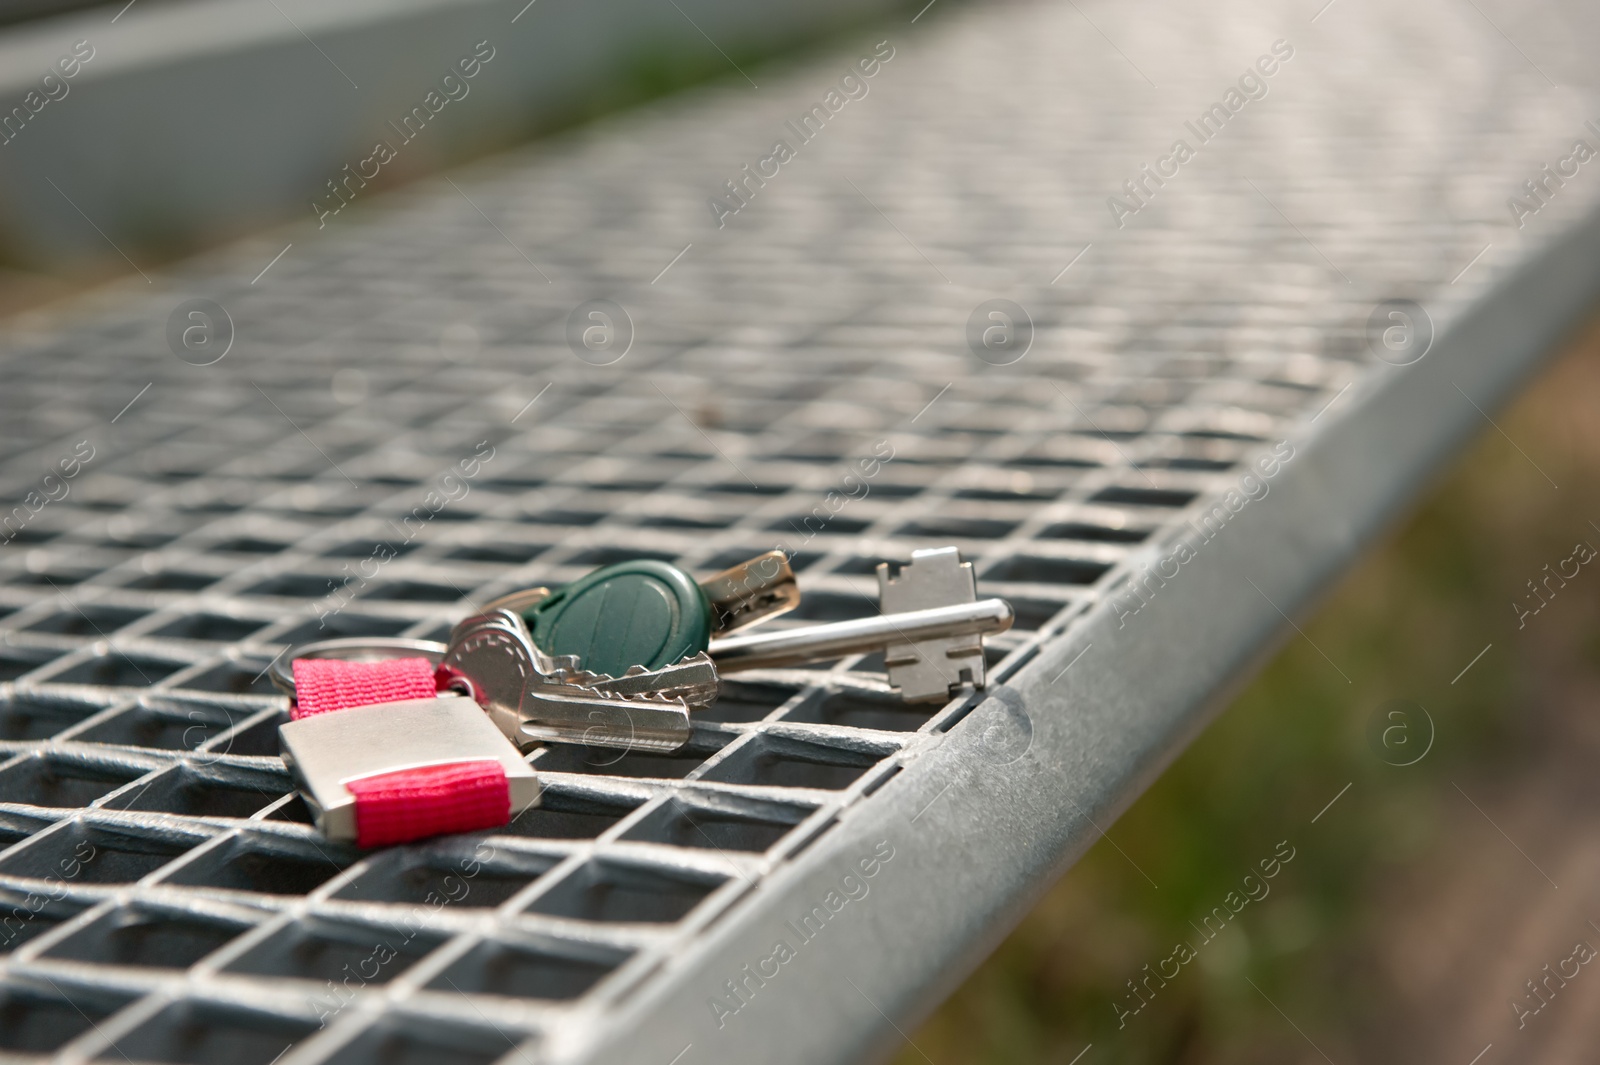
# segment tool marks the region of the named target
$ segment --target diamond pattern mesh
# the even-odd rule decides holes
[[[1385,85],[1338,68],[1299,23],[1304,55],[1234,136],[1230,166],[1198,167],[1127,230],[1105,230],[1103,198],[1177,127],[1071,8],[1020,5],[927,19],[834,127],[722,232],[707,225],[703,198],[779,128],[771,100],[803,110],[855,52],[765,73],[759,105],[740,81],[694,93],[353,211],[332,226],[243,246],[15,325],[7,339],[0,497],[18,500],[0,556],[0,1048],[167,1062],[367,1062],[534,1060],[670,969],[670,960],[878,789],[971,706],[907,707],[888,694],[878,656],[732,677],[684,751],[666,756],[557,746],[534,753],[546,800],[503,830],[362,854],[321,840],[276,755],[284,704],[262,672],[290,644],[330,636],[441,636],[476,601],[628,557],[662,557],[704,574],[780,544],[793,550],[806,605],[783,625],[875,613],[874,564],[954,543],[978,569],[981,594],[1010,598],[1019,623],[990,646],[998,684],[1117,583],[1140,551],[1173,538],[1196,505],[1237,483],[1240,463],[1334,401],[1372,365],[1359,331],[1374,300],[1423,292],[1440,326],[1494,274],[1494,255],[1453,288],[1448,278],[1499,231],[1497,196],[1570,118],[1490,32],[1431,10],[1386,15],[1403,32],[1447,27],[1452,44],[1405,56],[1414,110],[1392,117]],[[1218,14],[1177,9],[1111,26],[1131,56],[1198,101],[1227,80],[1177,61]],[[1000,291],[1028,305],[1037,330],[1029,357],[1007,367],[975,360],[961,338],[971,308]],[[571,308],[598,295],[623,303],[638,333],[626,358],[607,367],[576,359],[562,337]],[[194,367],[167,353],[168,315],[198,293],[226,307],[236,339],[221,362]],[[1326,31],[1380,61],[1406,34],[1368,33],[1356,12]],[[1232,6],[1244,63],[1279,33],[1266,17]],[[1496,129],[1498,158],[1471,163],[1460,142],[1476,127]],[[1386,173],[1386,194],[1356,210],[1356,190]],[[1336,150],[1351,123],[1386,118],[1345,151]],[[1575,190],[1551,215],[1573,217],[1589,194]],[[255,282],[249,279],[291,237],[293,249]],[[1470,61],[1420,70],[1447,51]]]

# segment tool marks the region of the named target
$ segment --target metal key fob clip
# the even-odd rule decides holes
[[[511,817],[537,802],[542,790],[533,770],[473,700],[456,695],[391,703],[365,705],[301,718],[280,726],[281,753],[311,811],[318,829],[329,839],[354,842],[374,835],[374,826],[360,821],[384,813],[379,806],[361,803],[361,793],[369,794],[386,783],[396,785],[388,792],[404,803],[406,782],[428,779],[420,770],[496,763],[503,774]]]

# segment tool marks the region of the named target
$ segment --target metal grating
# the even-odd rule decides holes
[[[759,105],[736,80],[485,165],[457,182],[394,195],[362,217],[237,248],[17,326],[8,338],[0,499],[62,494],[21,518],[0,557],[0,890],[4,895],[0,1049],[141,1061],[289,1063],[535,1060],[576,1055],[731,917],[759,905],[765,885],[943,739],[977,700],[917,711],[889,698],[873,658],[736,677],[684,752],[668,757],[551,747],[534,755],[547,797],[506,831],[360,855],[317,838],[275,752],[283,705],[261,672],[288,644],[324,635],[439,635],[475,601],[625,557],[654,554],[703,573],[780,544],[794,549],[810,621],[873,613],[873,564],[952,542],[977,564],[982,594],[1011,598],[1020,623],[994,646],[996,684],[1012,680],[1241,477],[1242,467],[1356,385],[1352,403],[1388,380],[1361,338],[1372,305],[1397,293],[1425,298],[1441,330],[1541,243],[1483,261],[1456,286],[1449,278],[1504,229],[1498,200],[1572,116],[1491,30],[1432,10],[1376,16],[1338,11],[1304,52],[1232,148],[1259,186],[1220,169],[1200,170],[1126,229],[1105,232],[1103,200],[1176,125],[1068,8],[1022,5],[959,12],[886,31],[898,48],[863,100],[724,230],[709,228],[703,199],[872,43],[763,76]],[[1409,54],[1396,83],[1419,94],[1416,128],[1472,112],[1421,148],[1405,123],[1338,152],[1349,114],[1387,114],[1387,89],[1340,72],[1330,40],[1376,52],[1442,24],[1470,63],[1419,69],[1440,51]],[[1180,58],[1221,14],[1177,8],[1150,20],[1088,4],[1147,69],[1169,58],[1178,95],[1200,101],[1227,82]],[[976,360],[961,339],[971,309],[1000,292],[1029,307],[1037,330],[1029,356],[1007,367]],[[562,338],[571,309],[601,295],[625,305],[638,333],[624,360],[606,367],[576,359]],[[196,295],[225,306],[237,339],[220,363],[192,367],[168,354],[169,315]],[[1265,50],[1289,14],[1233,5],[1227,70]],[[1596,200],[1576,187],[1538,221],[1556,233]],[[1388,196],[1356,213],[1350,187],[1380,171],[1392,174]],[[83,440],[94,455],[70,480],[43,478]],[[1493,156],[1460,145],[1479,126],[1496,130]],[[1287,219],[1320,211],[1352,221],[1303,229]]]

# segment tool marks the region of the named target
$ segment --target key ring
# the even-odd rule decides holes
[[[471,698],[437,691],[434,672],[447,647],[432,641],[396,638],[341,638],[294,647],[269,667],[275,685],[295,699],[288,722],[278,726],[280,754],[322,835],[369,849],[443,834],[497,828],[540,799],[539,778],[517,748]],[[293,673],[302,658],[304,688],[298,690]]]
[[[403,657],[424,657],[436,666],[447,651],[447,644],[434,641],[393,637],[354,637],[324,640],[298,646],[273,661],[269,671],[272,682],[282,692],[292,697],[296,694],[292,666],[294,659],[308,658],[370,663]]]

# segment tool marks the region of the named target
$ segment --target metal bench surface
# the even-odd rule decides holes
[[[1600,146],[1586,110],[1595,13],[1558,3],[1519,48],[1473,5],[1024,3],[910,12],[860,40],[694,91],[389,195],[361,194],[337,218],[276,232],[15,321],[6,334],[0,441],[8,542],[0,551],[1,1001],[8,1049],[141,1061],[820,1062],[881,1054],[982,956],[1203,725],[1218,699],[1525,378],[1600,292],[1600,181],[1573,142]],[[873,658],[738,676],[674,757],[550,747],[534,756],[546,802],[503,831],[363,854],[318,838],[275,755],[284,706],[263,671],[290,644],[331,635],[439,636],[475,601],[644,554],[707,573],[777,545],[792,551],[811,621],[874,613],[873,564],[945,543],[976,563],[981,594],[1010,598],[1019,624],[992,645],[992,686],[941,707],[899,704]],[[583,304],[620,304],[609,342],[583,347]],[[858,98],[828,96],[873,48],[890,49]]]

